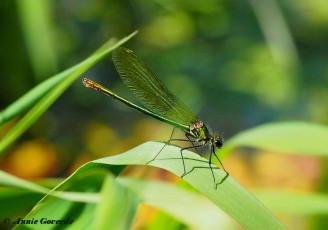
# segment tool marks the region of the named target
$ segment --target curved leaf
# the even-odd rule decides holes
[[[321,156],[328,156],[328,128],[325,126],[317,124],[302,122],[280,122],[278,123],[272,123],[259,126],[240,133],[228,140],[225,144],[226,150],[237,147],[251,147],[263,149],[297,153]]]
[[[213,165],[216,179],[220,182],[215,190],[213,187],[213,179],[209,169],[207,160],[192,152],[184,151],[187,174],[182,178],[185,180],[207,197],[215,204],[239,223],[247,229],[284,229],[283,225],[249,192],[230,176],[227,176],[225,172]],[[151,161],[161,149],[164,143],[152,142],[148,142],[122,154],[100,159],[89,163],[81,167],[80,170],[84,170],[91,167],[108,167],[115,170],[116,166],[133,164],[140,165],[147,165],[147,164],[165,169],[179,176],[183,174],[183,168],[180,153],[180,148],[168,145],[160,153],[155,160]]]
[[[300,191],[281,191],[259,190],[255,190],[254,193],[261,201],[273,210],[278,213],[294,215],[328,215],[328,195],[324,194],[308,192]]]
[[[140,179],[125,177],[118,177],[118,181],[139,195],[139,196],[145,204],[153,206],[163,211],[187,225],[192,229],[205,229],[209,230],[222,229],[232,229],[234,225],[227,217],[226,214],[211,202],[200,194],[181,188],[176,185],[173,185],[169,183],[154,181],[148,181]]]
[[[94,205],[98,204],[98,212],[103,213],[107,206],[99,204],[100,197],[96,192],[93,197],[89,195],[91,191],[96,191],[99,186],[99,182],[103,181],[104,174],[94,173],[95,169],[101,169],[106,168],[112,171],[115,176],[119,175],[125,165],[133,164],[142,165],[151,165],[165,169],[179,176],[183,173],[183,168],[180,156],[180,148],[173,146],[166,146],[156,159],[152,160],[163,146],[163,143],[153,142],[148,142],[122,154],[101,159],[88,163],[81,167],[46,196],[39,203],[26,218],[33,218],[37,219],[49,212],[50,212],[53,218],[63,218],[71,216],[76,220],[74,226],[81,224],[88,224],[92,220],[83,216],[87,213],[93,213],[97,210]],[[284,229],[284,227],[257,199],[230,176],[227,176],[225,172],[213,165],[215,176],[219,183],[216,190],[213,187],[213,179],[209,169],[207,160],[192,152],[184,151],[187,173],[183,178],[197,189],[230,216],[247,229]],[[179,210],[188,207],[179,208],[179,206],[189,202],[194,209],[195,196],[190,193],[186,199],[182,197],[184,193],[173,188],[165,189],[155,183],[145,182],[139,185],[126,179],[117,179],[126,187],[128,187],[136,193],[147,203],[156,206],[165,211],[176,214]],[[43,193],[43,190],[24,183],[20,185],[20,181],[5,177],[4,183]],[[77,208],[79,203],[73,204],[72,200],[80,200],[81,196],[79,191],[87,192],[85,201],[91,203],[83,205],[82,213],[70,214],[72,210]],[[135,208],[135,199],[122,199],[125,200],[131,200],[124,209],[126,211],[124,216],[131,221]],[[167,204],[161,203],[162,197],[164,202],[172,194],[178,196],[174,199],[183,199],[178,202],[171,202],[171,209],[166,206]],[[117,196],[105,197],[104,201],[113,202],[112,199],[120,196],[122,190],[118,189]],[[103,188],[102,196],[108,194],[113,185],[105,186],[106,182]],[[100,215],[95,216],[100,219],[97,226],[103,227],[104,216]],[[188,217],[180,212],[178,216],[183,222],[187,222]],[[222,218],[218,211],[212,211],[216,219]],[[200,211],[202,207],[200,203],[196,203],[196,211]],[[157,194],[149,195],[156,188],[161,188]],[[195,226],[200,223],[193,222],[188,224]],[[67,196],[63,190],[76,192],[70,192]],[[125,222],[117,222],[120,226]],[[56,210],[55,214],[49,210]],[[143,188],[146,184],[149,188]],[[160,193],[166,191],[165,195]],[[85,180],[85,175],[89,176]],[[66,200],[56,198],[61,197]],[[177,209],[172,212],[172,208]],[[111,207],[119,207],[115,205]]]
[[[128,229],[132,222],[138,206],[138,199],[134,192],[130,190],[118,183],[113,175],[107,171],[98,169],[96,170],[81,170],[77,173],[75,173],[59,185],[41,200],[24,219],[27,220],[37,220],[37,224],[28,225],[29,229],[37,229],[44,228],[45,225],[40,222],[45,219],[50,220],[68,220],[72,223],[58,223],[48,224],[45,228],[54,229],[52,228],[83,229]],[[88,194],[92,193],[99,198],[96,203],[89,200],[85,200],[81,202],[77,202],[52,196],[55,193],[60,194],[62,190],[71,191],[78,191],[74,194],[85,192]],[[14,229],[26,229],[26,225],[20,224]]]
[[[132,222],[134,218],[139,202],[139,201],[135,193],[118,183],[117,182],[112,174],[107,174],[101,190],[101,202],[98,203],[97,209],[95,215],[95,229],[119,230],[123,230],[128,229]],[[109,222],[109,218],[110,216],[110,225]]]
[[[32,89],[31,91],[15,102],[0,114],[0,120],[4,121],[9,119],[21,112],[25,110],[27,105],[32,106],[38,99],[39,101],[9,132],[6,136],[1,139],[0,144],[0,153],[29,127],[38,119],[59,96],[84,72],[94,64],[115,49],[127,41],[137,33],[137,31],[133,33],[114,44],[112,44],[112,40],[109,40],[105,45],[100,48],[89,57],[83,61],[64,71],[56,75],[50,79],[36,87],[38,91]]]

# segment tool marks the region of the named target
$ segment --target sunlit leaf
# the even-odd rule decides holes
[[[107,175],[104,182],[103,187],[101,191],[101,202],[99,202],[95,215],[95,225],[96,229],[117,230],[123,230],[128,229],[132,222],[134,218],[139,202],[138,198],[137,198],[135,193],[119,184],[112,175]],[[108,225],[110,216],[110,225]]]
[[[323,194],[310,192],[298,191],[278,191],[255,190],[254,192],[257,197],[272,210],[278,213],[284,214],[297,215],[328,215],[328,194]]]
[[[226,174],[223,170],[213,166],[215,175],[218,182],[217,189],[214,188],[212,175],[208,167],[208,161],[196,154],[188,151],[184,151],[187,173],[183,179],[189,183],[240,224],[247,229],[284,229],[283,225],[249,192],[230,176]],[[174,146],[166,146],[162,151],[157,158],[151,161],[158,152],[163,147],[163,143],[152,142],[148,142],[122,154],[101,159],[88,163],[80,168],[73,174],[58,186],[55,189],[51,194],[62,191],[86,192],[99,191],[105,175],[93,172],[98,168],[102,169],[106,168],[112,171],[115,176],[119,175],[125,165],[135,164],[140,165],[150,165],[163,168],[179,176],[183,173],[183,168],[179,148]],[[53,210],[52,218],[65,218],[70,216],[62,214],[62,212],[72,213],[68,211],[76,208],[76,204],[69,200],[65,200],[47,195],[32,211],[26,218],[33,218],[37,219]],[[151,190],[143,190],[142,186],[138,188],[137,184],[130,184],[131,189],[139,192],[143,198],[148,197]],[[129,204],[125,206],[126,203],[120,206],[126,207],[126,215],[131,217],[127,220],[132,220],[130,213],[131,207],[135,207],[135,199],[125,199]],[[148,199],[149,204],[157,205],[163,209],[168,211],[167,207],[159,202],[159,199]],[[86,224],[83,220],[80,219],[82,214],[71,214],[71,218],[76,218]],[[78,208],[84,211],[87,209],[90,213],[89,206],[93,204],[90,203]],[[106,183],[113,183],[112,179],[108,179],[111,181],[105,183],[103,190],[109,192]],[[118,195],[105,196],[104,199],[112,200],[114,196],[122,197]],[[179,218],[186,221],[187,217],[180,213]],[[128,185],[128,180],[121,179],[125,185]],[[122,194],[122,189],[117,186],[117,191]],[[101,207],[97,210],[105,210],[107,206]],[[92,213],[97,209],[92,208]],[[248,216],[244,213],[252,213]],[[221,214],[215,218],[221,218]],[[61,205],[66,208],[60,209]],[[157,193],[160,198],[161,194]],[[114,184],[110,187],[114,188]],[[184,200],[185,203],[189,201]],[[27,185],[26,188],[30,189]],[[103,226],[102,224],[97,226]]]
[[[54,189],[58,194],[61,190],[70,191],[75,191],[75,193],[83,193],[81,192],[94,193],[99,197],[98,193],[101,191],[101,196],[96,203],[90,202],[88,200],[80,202],[75,202],[51,196],[55,191],[54,191],[44,197],[32,210],[24,219],[31,220],[33,218],[39,222],[30,226],[30,229],[39,229],[45,225],[41,223],[41,220],[63,220],[71,223],[49,224],[46,226],[55,226],[65,228],[70,227],[70,229],[128,229],[131,224],[137,208],[138,200],[134,193],[120,185],[107,170],[81,170],[70,177]],[[25,229],[25,225],[17,225],[17,229]],[[111,224],[108,227],[109,219]]]
[[[168,183],[153,181],[148,181],[139,179],[124,177],[118,177],[118,181],[138,194],[144,203],[155,207],[171,215],[175,219],[179,220],[193,229],[205,229],[209,230],[213,229],[226,229],[234,226],[226,214],[211,202],[200,194],[190,191]],[[160,226],[162,224],[161,219],[163,218],[167,220],[169,217],[160,217],[156,226]],[[180,224],[176,225],[176,220],[171,224],[180,226]]]
[[[225,172],[218,168],[214,169],[215,176],[218,182],[217,189],[214,189],[212,176],[208,166],[208,161],[196,154],[188,151],[184,152],[187,174],[182,178],[184,179],[240,224],[247,229],[284,229],[283,225],[249,192],[230,176],[227,176]],[[88,167],[102,167],[106,166],[114,170],[120,165],[131,165],[129,164],[146,165],[158,153],[163,146],[163,143],[148,142],[122,154],[100,159],[89,163],[81,168]],[[167,146],[159,155],[155,160],[150,162],[149,165],[163,168],[179,176],[183,174],[183,168],[179,148],[172,146]]]
[[[280,122],[278,123],[274,123],[262,125],[246,131],[242,132],[230,139],[225,144],[227,149],[239,147],[249,147],[286,152],[322,156],[328,156],[328,127],[322,125],[303,122]]]
[[[45,187],[29,181],[18,178],[2,171],[0,171],[0,185],[3,186],[20,189],[26,190],[28,191],[46,195],[47,194],[51,191],[51,190]],[[52,191],[51,195],[53,196],[72,201],[81,202],[81,201],[85,202],[89,202],[93,203],[98,202],[99,198],[97,195],[84,192],[85,193],[72,192],[56,191]]]

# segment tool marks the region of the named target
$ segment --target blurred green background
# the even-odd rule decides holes
[[[251,0],[247,1],[184,0],[128,1],[110,0],[51,1],[47,0],[2,0],[0,4],[1,15],[0,58],[0,109],[2,110],[34,86],[56,73],[71,66],[85,58],[110,37],[122,37],[138,29],[140,33],[125,45],[146,62],[162,81],[215,131],[221,132],[226,139],[246,129],[268,122],[298,120],[328,124],[328,0],[298,1]],[[2,169],[23,178],[60,177],[67,176],[83,163],[97,158],[120,153],[149,140],[168,140],[172,128],[127,107],[111,99],[87,89],[77,80],[44,115],[7,150],[7,155],[0,163]],[[298,189],[308,191],[327,191],[327,162],[318,158],[258,151],[253,149],[240,149],[223,160],[228,172],[248,188]],[[106,58],[88,71],[84,76],[96,81],[124,97],[135,101],[131,94],[121,81],[110,58]],[[299,216],[277,216],[291,229],[326,229],[326,216],[299,217]],[[161,170],[144,167],[127,167],[126,174],[176,181],[180,179]],[[146,225],[148,213],[155,211],[148,207],[140,210],[140,221],[136,223],[136,230]],[[16,123],[16,118],[0,128],[0,138]]]

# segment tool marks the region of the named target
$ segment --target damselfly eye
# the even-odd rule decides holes
[[[218,138],[215,142],[215,146],[218,148],[221,148],[223,144],[221,137],[219,140]]]

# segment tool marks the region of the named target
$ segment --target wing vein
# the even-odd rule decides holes
[[[167,88],[147,66],[144,62],[139,59],[133,52],[125,48],[120,47],[113,52],[113,62],[123,82],[132,92],[135,97],[148,109],[157,114],[185,125],[189,125],[198,120],[191,110]]]

